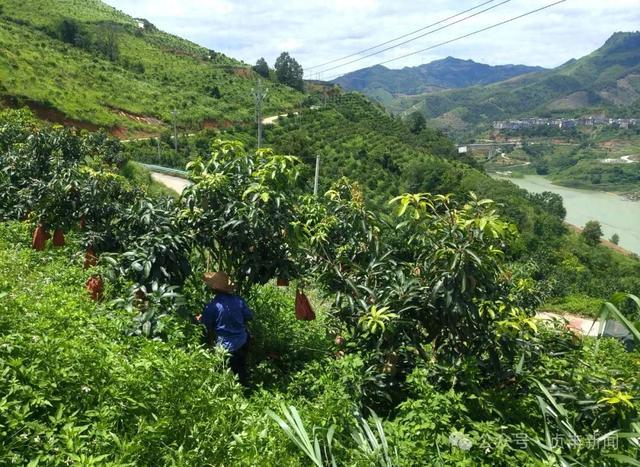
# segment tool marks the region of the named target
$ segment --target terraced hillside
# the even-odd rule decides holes
[[[146,20],[137,20],[97,0],[4,0],[0,5],[0,100],[3,106],[29,105],[40,117],[51,121],[72,123],[89,128],[107,127],[117,134],[134,131],[155,132],[172,122],[175,107],[179,125],[189,127],[221,127],[233,122],[250,120],[253,116],[253,98],[251,94],[257,75],[241,62],[161,31]],[[269,83],[270,91],[265,111],[279,111],[293,107],[302,99],[302,94],[287,87]]]
[[[413,165],[432,159],[435,163],[442,158],[453,158],[454,147],[451,141],[439,132],[426,129],[417,134],[412,133],[401,119],[390,116],[380,106],[372,104],[368,99],[358,93],[350,93],[342,96],[324,108],[308,112],[299,117],[282,118],[278,125],[268,128],[265,134],[266,143],[270,145],[278,152],[297,154],[312,164],[316,154],[322,154],[321,174],[326,188],[341,175],[360,181],[370,197],[380,202],[405,190],[416,190],[419,186],[411,186],[414,174]]]

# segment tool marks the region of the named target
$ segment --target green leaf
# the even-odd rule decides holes
[[[600,319],[600,324],[598,334],[601,337],[604,331],[604,326],[609,315],[613,316],[623,324],[631,333],[636,341],[636,342],[640,343],[640,331],[620,312],[616,306],[609,302],[605,302],[601,309]],[[638,297],[632,296],[636,299]]]
[[[605,457],[613,459],[623,464],[637,467],[640,466],[640,462],[636,459],[626,455],[620,454],[605,454]]]

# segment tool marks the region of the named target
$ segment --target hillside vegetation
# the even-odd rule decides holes
[[[640,32],[630,33],[616,33],[598,50],[580,59],[571,61],[555,69],[513,78],[503,82],[419,96],[401,97],[392,105],[423,112],[432,124],[453,131],[461,132],[472,130],[478,126],[485,127],[492,121],[521,116],[544,116],[556,113],[581,115],[586,112],[606,111],[615,116],[625,116],[627,108],[637,109],[640,101]]]
[[[538,282],[542,301],[553,300],[557,307],[562,308],[563,300],[571,301],[573,295],[588,296],[600,301],[620,288],[640,294],[640,261],[617,254],[603,247],[591,248],[563,227],[565,211],[560,197],[551,193],[540,195],[531,194],[509,182],[492,179],[473,164],[473,160],[458,155],[452,142],[441,132],[426,128],[413,133],[403,120],[391,116],[359,94],[349,93],[338,98],[324,108],[283,119],[277,125],[265,128],[265,143],[279,153],[298,154],[308,164],[307,179],[310,190],[316,153],[321,155],[320,192],[328,190],[340,177],[345,176],[358,182],[363,189],[369,204],[375,211],[389,211],[388,198],[407,192],[452,193],[465,197],[470,193],[495,200],[500,214],[516,225],[520,233],[518,240],[512,243],[509,250],[509,258],[533,275]],[[245,141],[252,142],[251,134],[235,131],[229,137],[246,136]],[[583,309],[584,314],[597,314],[597,306]]]
[[[370,211],[358,185],[341,178],[324,196],[310,197],[299,177],[302,161],[267,150],[254,152],[233,141],[212,141],[208,152],[187,167],[193,185],[177,200],[151,197],[114,173],[126,161],[116,141],[40,124],[26,112],[8,112],[0,118],[0,262],[0,464],[161,465],[318,465],[510,465],[577,464],[595,466],[633,465],[640,446],[638,356],[614,340],[580,339],[558,324],[540,322],[532,316],[542,297],[530,270],[508,261],[510,249],[519,242],[519,233],[491,200],[469,195],[404,194],[392,200],[393,214]],[[223,351],[202,345],[202,330],[193,318],[210,296],[200,278],[210,266],[229,271],[257,316],[252,324],[251,388],[241,389],[229,371]],[[608,307],[624,320],[639,342],[637,297],[617,296]],[[305,286],[319,312],[315,321],[296,321],[292,293]],[[275,289],[274,277],[296,281],[291,289]],[[56,229],[52,243],[38,233]]]
[[[250,121],[254,116],[252,89],[258,76],[245,65],[218,52],[209,50],[159,30],[146,21],[141,29],[136,20],[97,0],[80,1],[76,0],[4,0],[0,5],[0,101],[5,106],[29,105],[41,117],[52,121],[69,123],[88,128],[105,127],[118,134],[133,130],[157,133],[174,122],[172,112],[177,109],[177,121],[180,126],[198,129],[204,126],[223,127],[238,121]],[[302,94],[282,85],[270,84],[270,93],[265,105],[265,112],[275,112],[295,106],[302,99]]]
[[[350,93],[331,100],[325,107],[280,119],[277,125],[265,127],[265,145],[278,153],[299,155],[306,165],[301,172],[308,191],[312,191],[315,156],[321,155],[320,178],[320,193],[324,193],[343,176],[359,182],[368,206],[376,212],[389,212],[388,199],[406,192],[454,193],[465,198],[470,192],[496,201],[498,212],[517,226],[521,235],[509,247],[509,258],[534,276],[540,287],[542,301],[553,300],[554,306],[561,309],[564,300],[571,301],[574,295],[593,297],[592,303],[599,303],[620,288],[640,294],[640,262],[632,258],[625,258],[601,246],[593,248],[573,236],[563,225],[565,213],[560,196],[549,193],[542,195],[530,194],[507,181],[495,180],[470,165],[473,161],[458,157],[450,140],[441,133],[425,128],[413,134],[403,120],[391,116],[361,95]],[[221,136],[241,140],[249,147],[256,147],[254,128],[238,127],[218,134],[208,131],[191,138],[181,140],[181,150],[176,158],[169,139],[161,142],[161,157],[157,157],[157,142],[152,140],[128,144],[126,148],[131,157],[143,161],[184,169],[188,161],[210,154],[208,144],[212,138]],[[597,305],[582,309],[583,314],[597,314]]]

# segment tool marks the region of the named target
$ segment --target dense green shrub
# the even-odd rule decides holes
[[[370,209],[358,185],[343,179],[322,197],[302,196],[294,182],[300,161],[264,150],[252,155],[238,143],[216,142],[209,157],[190,165],[196,186],[181,200],[150,199],[113,172],[115,166],[96,149],[97,157],[89,157],[84,138],[60,129],[36,129],[19,114],[17,124],[0,123],[5,138],[0,155],[10,168],[1,183],[19,198],[32,195],[26,169],[30,155],[41,162],[37,180],[51,192],[59,185],[51,171],[69,171],[78,188],[49,197],[54,203],[76,194],[83,209],[68,216],[85,215],[85,230],[70,229],[66,248],[30,249],[31,221],[0,222],[0,463],[191,465],[236,463],[240,465],[297,465],[334,459],[337,465],[492,465],[577,463],[601,466],[637,457],[640,440],[638,353],[624,352],[619,342],[582,340],[562,328],[537,322],[530,315],[548,292],[532,278],[541,271],[535,262],[508,264],[506,249],[518,241],[517,231],[499,215],[494,203],[471,194],[464,198],[424,193],[396,198],[397,218]],[[221,350],[202,347],[202,329],[192,320],[210,296],[199,278],[209,259],[246,276],[242,288],[255,312],[251,378],[254,388],[246,392],[234,382]],[[573,238],[563,257],[547,259],[561,265],[558,270],[597,283],[593,270],[614,264],[610,253]],[[296,321],[291,293],[266,284],[274,274],[286,273],[309,291],[315,305],[326,295],[333,303],[315,307],[319,318],[313,323]],[[83,270],[81,252],[89,241],[111,252],[95,269]],[[102,302],[90,301],[84,282],[97,274],[107,279]],[[254,273],[243,268],[264,257],[268,267]],[[14,201],[3,197],[3,210],[16,217]],[[191,243],[199,237],[207,251]],[[366,411],[366,406],[375,408],[382,418]],[[617,439],[616,447],[597,443]],[[635,263],[619,263],[632,272]],[[225,258],[228,249],[240,258]],[[615,305],[628,311],[616,298]]]

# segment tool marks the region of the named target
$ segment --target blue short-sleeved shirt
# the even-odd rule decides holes
[[[246,322],[253,319],[253,314],[244,300],[240,297],[235,295],[224,293],[217,293],[213,300],[205,306],[202,314],[201,321],[209,330],[215,331],[217,338],[217,344],[222,346],[232,352],[237,350],[243,346],[247,341],[248,336],[246,328]]]

